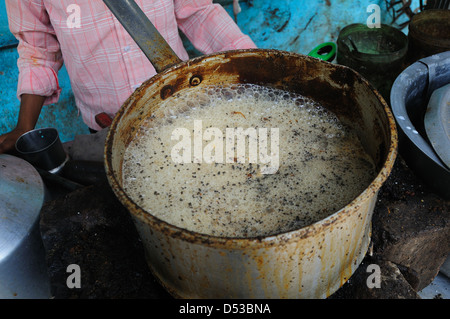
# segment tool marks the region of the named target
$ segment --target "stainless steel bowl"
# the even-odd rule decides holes
[[[428,139],[425,129],[424,118],[430,97],[435,90],[449,83],[450,83],[450,51],[446,51],[420,60],[405,69],[396,79],[391,90],[391,107],[399,129],[399,149],[400,153],[408,165],[415,173],[420,178],[438,194],[446,199],[450,199],[450,171],[436,153]]]

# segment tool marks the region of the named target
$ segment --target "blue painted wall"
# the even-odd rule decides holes
[[[9,31],[5,6],[5,2],[1,0],[0,5],[0,109],[0,134],[6,133],[15,127],[19,109],[19,101],[16,94],[18,75],[17,60],[18,56],[16,46],[17,41]],[[63,67],[59,73],[59,83],[62,90],[59,102],[51,105],[44,106],[36,126],[37,128],[48,127],[54,127],[58,129],[62,142],[73,140],[74,136],[80,134],[88,134],[89,130],[82,120],[81,115],[78,114],[66,69]]]
[[[251,36],[258,47],[283,50],[306,54],[317,45],[323,42],[331,41],[335,42],[340,30],[348,24],[360,22],[365,23],[369,14],[366,7],[370,4],[379,4],[382,10],[381,15],[382,23],[390,24],[392,18],[386,9],[384,0],[319,0],[315,1],[299,0],[241,0],[240,5],[242,10],[237,17],[237,22],[243,32]],[[0,127],[0,134],[7,132],[15,126],[17,119],[19,102],[16,96],[17,77],[18,79],[16,40],[9,31],[4,1],[0,1],[0,106],[1,110]],[[87,134],[88,130],[82,121],[75,105],[66,69],[63,67],[59,74],[59,80],[62,91],[60,101],[55,104],[45,106],[36,127],[56,127],[60,133],[62,142],[72,140],[76,134]],[[222,4],[232,17],[232,0],[216,0],[215,2]],[[186,39],[183,39],[190,55],[194,56],[199,54]]]

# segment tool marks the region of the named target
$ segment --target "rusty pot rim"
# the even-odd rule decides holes
[[[104,163],[108,181],[117,198],[127,208],[129,212],[143,222],[152,226],[154,230],[160,231],[174,238],[193,243],[231,248],[244,248],[262,243],[266,245],[277,245],[282,242],[301,239],[330,227],[335,223],[343,218],[342,216],[349,215],[353,212],[352,208],[360,206],[363,202],[377,193],[390,174],[397,155],[398,139],[395,120],[389,107],[379,92],[364,78],[349,67],[335,64],[335,67],[347,69],[352,72],[366,85],[373,91],[382,105],[389,123],[390,141],[389,149],[383,166],[375,177],[365,190],[344,207],[323,219],[304,227],[273,235],[253,237],[223,237],[194,232],[168,223],[145,211],[130,198],[120,185],[114,173],[111,160],[112,148],[112,143],[118,124],[126,109],[140,93],[146,87],[156,82],[166,74],[173,72],[181,68],[200,63],[205,59],[223,56],[231,56],[245,53],[250,54],[280,54],[309,60],[313,63],[330,63],[325,61],[301,54],[286,51],[271,49],[242,49],[215,53],[201,56],[179,63],[155,75],[143,83],[122,105],[113,120],[107,134],[104,152]]]

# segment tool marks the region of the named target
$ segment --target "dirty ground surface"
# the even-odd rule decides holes
[[[103,182],[68,193],[60,193],[55,200],[47,202],[42,210],[40,227],[46,252],[53,299],[74,298],[85,299],[172,298],[169,294],[158,284],[148,269],[144,257],[142,244],[127,211],[118,201],[107,184]],[[449,202],[440,198],[422,184],[399,158],[396,162],[392,173],[380,191],[373,219],[373,247],[355,273],[345,285],[329,298],[336,299],[369,298],[390,299],[413,299],[420,298],[415,289],[433,279],[437,272],[443,256],[449,252],[448,232],[450,220],[449,215]],[[412,228],[425,224],[430,231],[424,235],[436,233],[440,250],[431,252],[438,261],[429,269],[425,271],[421,265],[400,265],[398,261],[384,260],[386,252],[393,251],[394,243],[408,242],[408,238],[402,238],[402,232],[389,231],[384,220],[390,215],[388,224],[401,223],[401,212],[413,212],[417,220],[412,221]],[[78,264],[83,271],[82,284],[80,289],[69,289],[66,284],[67,274],[66,269],[69,264]],[[366,283],[368,275],[366,271],[367,265],[377,263],[382,270],[382,289],[368,289]],[[412,237],[421,232],[413,229],[410,233]],[[433,223],[437,224],[437,231],[433,232]],[[434,215],[431,219],[424,214]]]

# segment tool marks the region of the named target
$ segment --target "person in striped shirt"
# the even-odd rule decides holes
[[[61,91],[58,82],[58,72],[64,63],[68,73],[76,104],[87,126],[92,130],[100,130],[94,115],[104,112],[113,116],[124,102],[140,84],[157,73],[154,68],[128,33],[101,0],[6,0],[7,15],[10,29],[19,41],[18,48],[19,57],[17,62],[19,71],[17,94],[21,104],[16,128],[0,137],[0,153],[11,151],[20,135],[34,128],[41,112],[42,106],[57,102]],[[189,57],[180,37],[180,29],[199,51],[206,54],[216,52],[237,49],[255,48],[256,46],[249,36],[244,34],[223,7],[209,0],[135,0],[141,9],[155,26],[181,60],[188,60]]]

